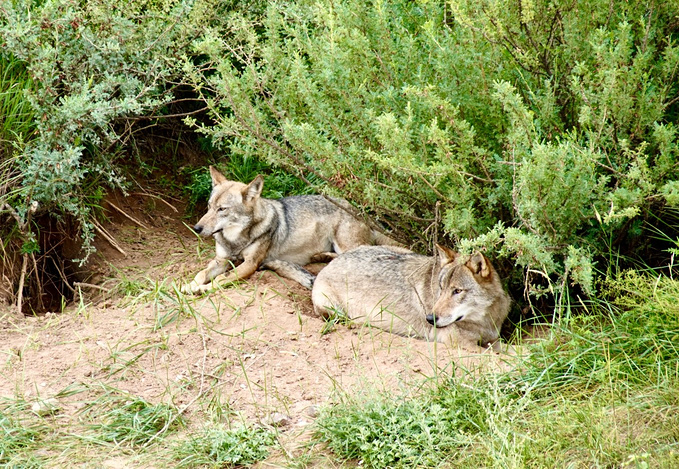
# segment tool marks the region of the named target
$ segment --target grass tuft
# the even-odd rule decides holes
[[[87,404],[82,413],[91,419],[88,428],[92,438],[101,443],[112,443],[118,446],[126,445],[131,446],[136,446],[148,444],[160,436],[166,436],[179,428],[183,424],[183,419],[175,407],[165,404],[152,404],[140,398],[108,388],[98,399]]]
[[[349,327],[353,323],[345,311],[339,308],[328,308],[328,316],[324,318],[325,321],[319,333],[322,336],[327,334],[333,331],[338,324],[343,325]]]
[[[0,466],[9,468],[13,467],[30,468],[42,467],[43,463],[38,457],[34,455],[34,450],[38,448],[42,440],[49,432],[48,427],[35,418],[28,419],[26,405],[17,406],[17,402],[12,405],[0,405]]]

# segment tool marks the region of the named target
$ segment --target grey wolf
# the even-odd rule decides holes
[[[229,180],[214,168],[210,167],[212,186],[207,212],[194,227],[194,231],[204,237],[214,237],[216,242],[216,255],[206,268],[198,273],[190,284],[182,288],[183,292],[202,293],[211,288],[212,283],[220,284],[248,278],[258,269],[269,269],[310,289],[315,277],[301,266],[314,262],[326,262],[339,254],[364,244],[386,244],[399,245],[396,241],[375,230],[354,216],[350,204],[343,199],[331,199],[316,195],[292,196],[274,200],[261,197],[264,181],[262,176],[258,175],[248,184]]]
[[[437,244],[438,259],[417,254],[406,249],[383,246],[363,246],[340,255],[329,263],[317,276],[312,292],[312,300],[316,314],[326,317],[334,310],[339,309],[355,323],[366,323],[393,333],[456,345],[473,350],[495,344],[499,336],[499,330],[508,313],[510,300],[501,283],[499,276],[487,258],[481,253],[465,256]],[[499,349],[499,341],[493,348]]]

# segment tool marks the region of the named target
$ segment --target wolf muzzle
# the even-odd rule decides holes
[[[446,322],[445,325],[439,325],[440,321],[437,321],[436,317],[432,314],[426,316],[426,321],[431,325],[435,327],[445,327],[455,322],[461,321],[464,317],[464,315],[460,316],[450,323]]]
[[[206,236],[208,236],[213,235],[222,231],[222,229],[221,228],[210,233],[205,233],[205,228],[201,225],[196,224],[193,228],[194,232],[201,235]]]

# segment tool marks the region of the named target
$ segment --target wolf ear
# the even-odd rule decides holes
[[[226,177],[224,176],[217,170],[212,166],[209,166],[210,173],[213,187],[218,185],[226,181],[227,181]]]
[[[258,175],[242,190],[243,198],[244,202],[249,202],[257,198],[261,195],[264,180],[262,175]]]
[[[484,279],[488,278],[491,274],[490,262],[488,260],[482,253],[476,252],[471,257],[467,263],[467,266],[473,271],[475,275],[479,275]]]
[[[456,252],[449,248],[436,244],[436,247],[439,255],[441,268],[442,267],[455,260],[458,254]]]

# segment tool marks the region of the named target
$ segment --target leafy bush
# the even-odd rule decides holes
[[[27,74],[21,102],[29,103],[37,138],[21,142],[10,163],[3,160],[0,171],[9,181],[0,194],[0,206],[15,217],[25,243],[34,239],[29,208],[39,203],[39,212],[73,215],[87,240],[92,238],[91,212],[102,196],[101,186],[125,187],[119,161],[134,134],[165,115],[180,91],[183,100],[202,99],[210,114],[185,119],[229,155],[234,178],[248,179],[253,168],[273,173],[270,196],[310,190],[347,197],[377,217],[418,250],[427,250],[444,235],[465,250],[486,249],[515,268],[514,283],[533,295],[552,294],[562,305],[573,283],[590,295],[594,290],[594,273],[612,253],[645,244],[640,227],[648,217],[663,217],[666,207],[679,204],[677,115],[679,87],[676,6],[670,2],[529,1],[499,0],[436,2],[393,0],[367,3],[356,0],[275,2],[154,1],[138,0],[121,5],[111,0],[89,2],[16,0],[0,8],[0,38],[6,59],[19,62]],[[188,189],[192,202],[205,195],[205,176],[197,176]]]
[[[200,123],[199,128],[232,153],[261,158],[301,176],[315,175],[317,190],[351,198],[415,243],[435,240],[439,218],[447,235],[466,249],[494,250],[523,269],[527,288],[532,294],[551,293],[561,302],[571,282],[592,294],[594,263],[633,235],[630,223],[677,201],[677,132],[672,122],[677,113],[679,49],[676,44],[676,6],[664,3],[602,2],[591,0],[544,2],[499,0],[439,2],[384,1],[366,4],[357,0],[318,2],[271,2],[263,18],[234,14],[225,24],[225,32],[209,30],[194,45],[203,62],[187,69],[188,76],[209,104],[214,123]]]

